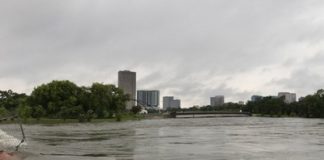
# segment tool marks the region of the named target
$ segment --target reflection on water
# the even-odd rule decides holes
[[[238,118],[213,118],[191,119],[174,119],[148,120],[132,122],[88,124],[73,124],[53,126],[45,126],[37,125],[25,126],[29,145],[23,149],[31,160],[54,160],[58,159],[73,160],[86,160],[91,159],[96,160],[119,159],[140,160],[163,159],[167,160],[176,159],[184,160],[189,159],[245,159],[250,160],[269,159],[285,159],[302,160],[306,159],[321,160],[324,156],[324,120],[318,119],[284,118],[271,118],[242,117]],[[1,126],[2,128],[11,126]]]

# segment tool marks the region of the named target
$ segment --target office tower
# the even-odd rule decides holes
[[[175,108],[181,108],[181,100],[179,99],[174,99],[174,97],[170,96],[166,96],[164,97],[163,98],[163,109],[165,110]]]
[[[129,95],[131,100],[127,102],[126,107],[126,109],[130,110],[134,105],[135,107],[136,89],[136,72],[133,72],[125,70],[126,71],[119,71],[118,74],[118,87],[124,91],[124,93]]]
[[[278,95],[278,97],[284,97],[284,101],[286,104],[290,104],[291,103],[296,102],[296,93],[283,92],[279,92]]]
[[[137,93],[137,100],[138,104],[143,106],[144,107],[151,107],[156,109],[159,106],[160,94],[158,90],[138,90]]]
[[[210,105],[213,106],[220,106],[224,104],[224,96],[222,95],[218,95],[220,96],[211,97],[210,100]]]

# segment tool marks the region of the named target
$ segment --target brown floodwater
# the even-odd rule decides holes
[[[247,160],[306,160],[322,160],[324,157],[324,119],[284,118],[236,117],[228,117],[226,118],[207,118],[185,119],[170,119],[148,120],[113,123],[79,124],[65,124],[52,126],[40,125],[24,125],[28,145],[21,148],[22,154],[26,155],[28,160],[116,160],[175,160],[201,159],[212,160],[230,160],[234,159]],[[5,130],[9,128],[14,128],[14,125],[0,125],[1,129]],[[18,131],[12,132],[16,137],[20,136]]]

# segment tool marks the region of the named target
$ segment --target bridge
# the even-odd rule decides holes
[[[253,115],[249,112],[238,112],[220,111],[188,111],[186,112],[171,112],[170,115],[171,118],[203,118],[220,117],[247,117]]]

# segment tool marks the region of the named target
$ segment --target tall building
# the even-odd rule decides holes
[[[137,102],[144,106],[145,107],[147,107],[158,108],[159,104],[160,96],[160,92],[157,90],[138,90],[137,93]]]
[[[118,87],[124,91],[124,93],[129,95],[131,100],[126,103],[126,109],[130,110],[134,105],[135,107],[135,101],[134,101],[136,97],[136,72],[133,72],[125,70],[126,71],[119,71],[118,74]]]
[[[291,103],[296,102],[296,93],[283,92],[279,92],[278,95],[278,97],[284,97],[284,101],[286,104],[290,104]]]
[[[170,96],[166,96],[164,97],[163,98],[163,109],[165,110],[175,108],[181,108],[181,100],[179,99],[174,99],[174,97]]]
[[[210,100],[210,105],[213,106],[220,106],[224,104],[224,96],[222,95],[217,95],[219,96],[211,97]]]

